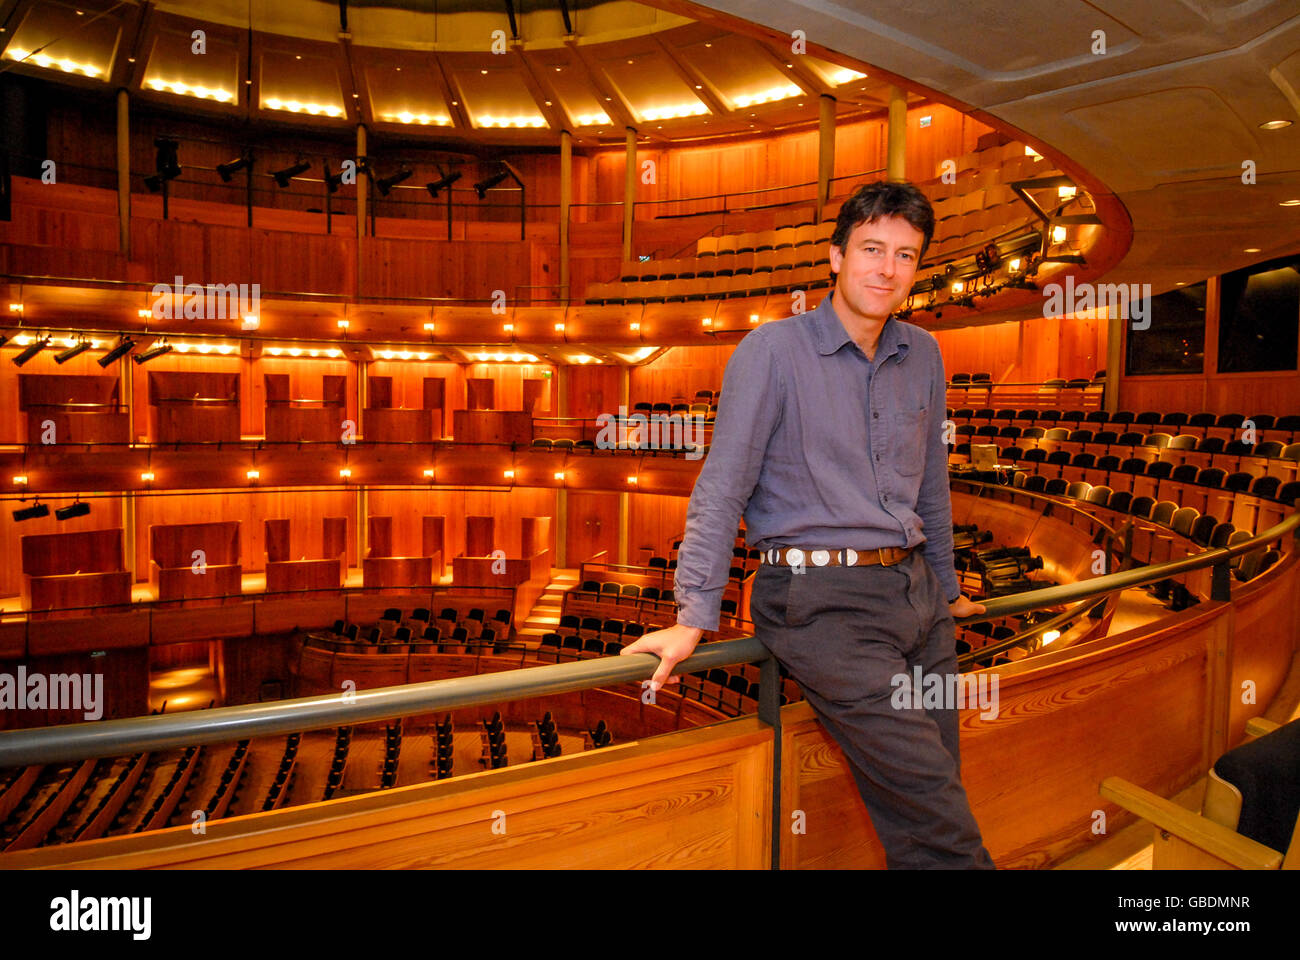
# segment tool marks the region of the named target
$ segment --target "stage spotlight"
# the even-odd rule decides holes
[[[55,514],[56,518],[61,521],[89,514],[90,510],[90,503],[77,500],[72,504],[56,509]]]
[[[310,163],[304,160],[300,160],[291,166],[278,171],[275,171],[271,174],[278,186],[282,188],[288,188],[290,179],[308,171],[311,167]]]
[[[178,141],[160,136],[153,141],[157,149],[156,156],[156,174],[145,181],[150,190],[155,192],[161,187],[162,183],[180,176],[182,168],[178,160]]]
[[[232,178],[234,173],[244,169],[250,169],[252,165],[252,153],[247,151],[237,159],[218,165],[216,169],[223,181],[228,183]]]
[[[343,180],[343,174],[341,170],[339,173],[331,173],[329,167],[328,159],[324,165],[324,174],[329,194],[335,193],[342,184]]]
[[[392,187],[408,179],[413,174],[410,169],[403,168],[396,173],[384,178],[379,179],[375,181],[375,186],[383,196],[388,196]]]
[[[48,516],[50,511],[47,504],[37,503],[30,507],[22,508],[13,511],[13,519],[18,522]]]
[[[989,243],[980,251],[976,255],[976,265],[981,274],[989,274],[998,267],[1002,261],[1001,252],[995,243]]]
[[[462,173],[458,170],[442,176],[439,180],[432,182],[426,184],[426,188],[429,192],[432,198],[437,198],[439,191],[452,185],[462,177]]]
[[[102,368],[106,368],[112,363],[124,355],[130,353],[134,346],[135,342],[126,337],[122,337],[118,344],[111,349],[102,357],[96,361]]]
[[[61,352],[54,357],[55,363],[62,364],[83,352],[90,349],[91,345],[90,341],[83,339],[77,343]]]
[[[485,200],[487,190],[505,180],[509,174],[505,169],[484,180],[474,184],[474,188],[480,200]]]
[[[133,355],[133,360],[138,364],[143,364],[157,357],[172,351],[172,346],[164,342],[160,342],[142,353]]]
[[[13,358],[13,363],[18,366],[21,366],[41,351],[51,341],[46,337],[35,341],[29,345]]]

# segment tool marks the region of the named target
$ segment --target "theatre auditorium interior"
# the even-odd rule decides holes
[[[987,610],[955,624],[961,690],[997,694],[960,709],[962,779],[990,855],[1005,869],[1298,868],[1300,370],[1300,18],[1287,0],[1240,4],[1058,0],[952,4],[582,0],[0,0],[0,867],[828,868],[886,865],[843,752],[754,633],[749,602],[762,557],[737,526],[719,623],[661,691],[645,687],[658,659],[619,651],[676,618],[675,575],[691,489],[708,458],[728,358],[750,331],[814,309],[833,289],[829,244],[842,203],[862,184],[907,180],[930,198],[937,226],[898,317],[933,333],[943,351],[955,566],[964,592]]]

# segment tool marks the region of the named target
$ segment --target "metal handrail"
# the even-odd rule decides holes
[[[569,664],[558,664],[333,695],[212,709],[184,714],[129,718],[0,733],[0,767],[75,760],[306,731],[497,702],[571,692],[615,683],[643,681],[651,677],[661,661],[649,653],[605,657]],[[1227,560],[1274,542],[1300,528],[1300,512],[1293,512],[1280,523],[1232,547],[1211,549],[1186,558],[1064,585],[986,601],[986,613],[957,621],[964,624],[994,619],[1137,586],[1206,567],[1215,567],[1215,581],[1227,585]],[[705,643],[673,670],[677,675],[717,667],[770,660],[771,654],[756,637]]]

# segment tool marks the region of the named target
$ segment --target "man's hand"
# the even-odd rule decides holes
[[[950,612],[954,619],[981,614],[986,612],[986,607],[971,600],[963,594],[950,604]]]
[[[650,682],[650,690],[658,690],[666,683],[677,683],[679,678],[670,674],[674,666],[692,654],[703,633],[701,629],[678,624],[668,628],[648,633],[620,651],[620,655],[639,653],[654,653],[660,657],[661,662]]]

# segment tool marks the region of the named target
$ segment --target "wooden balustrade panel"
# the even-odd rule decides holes
[[[123,570],[122,530],[118,528],[49,534],[29,535],[21,537],[22,563],[23,573],[33,576],[51,576],[67,574],[109,572]]]
[[[390,588],[399,590],[432,585],[432,575],[435,558],[425,557],[366,557],[363,562],[363,586],[368,589],[381,589]]]
[[[203,574],[196,573],[190,566],[180,567],[161,567],[152,563],[153,579],[157,585],[159,605],[170,604],[190,606],[220,604],[238,604],[243,602],[242,591],[242,566],[238,564],[218,564],[208,563]]]
[[[495,516],[466,516],[465,521],[465,527],[466,531],[464,555],[468,557],[487,557],[497,548],[495,537]]]
[[[49,408],[42,410],[27,410],[27,443],[44,443],[47,437],[52,438],[52,445],[65,444],[124,444],[130,442],[130,423],[129,414],[125,412],[66,411],[55,408]]]
[[[187,567],[196,562],[194,551],[203,550],[202,560],[210,567],[214,565],[237,564],[240,558],[238,521],[216,521],[207,523],[150,525],[150,557],[157,566],[165,568]]]
[[[290,534],[290,520],[286,518],[268,518],[264,520],[265,538],[265,551],[268,564],[277,562],[288,561],[291,557]]]
[[[509,444],[516,443],[525,445],[531,443],[533,436],[532,414],[526,412],[477,409],[461,410],[453,410],[453,434],[458,442],[467,443]]]
[[[15,868],[50,866],[112,868],[175,867],[206,868],[565,868],[763,869],[770,861],[773,733],[754,718],[742,718],[676,734],[459,778],[211,822],[204,841],[196,845],[188,825],[135,837],[103,839],[0,856],[0,867]],[[507,812],[507,833],[493,833],[493,809]]]
[[[370,408],[363,413],[362,431],[367,442],[422,443],[433,440],[433,411],[408,409],[382,409]]]
[[[266,439],[270,442],[298,442],[302,441],[337,442],[342,436],[343,422],[346,418],[346,408],[341,406],[315,408],[291,406],[268,406],[265,411]]]
[[[266,568],[266,593],[271,594],[290,591],[338,590],[342,585],[343,572],[339,559],[268,561]]]
[[[131,602],[131,575],[123,570],[112,572],[77,574],[28,578],[24,603],[32,619],[65,618],[83,618],[93,611],[82,609],[65,610],[61,608],[103,608],[128,609]]]
[[[392,516],[370,516],[367,521],[368,558],[378,558],[391,557],[393,552]]]

